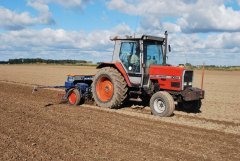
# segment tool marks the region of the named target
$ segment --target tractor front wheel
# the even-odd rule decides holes
[[[127,96],[127,85],[122,75],[115,68],[109,67],[105,67],[101,69],[100,69],[94,77],[92,85],[92,94],[95,101],[97,105],[101,107],[118,108],[122,105]]]
[[[167,117],[172,115],[174,110],[175,110],[175,106],[173,98],[169,93],[164,91],[161,91],[154,94],[153,95],[150,100],[150,107],[153,115],[159,116],[162,117]]]

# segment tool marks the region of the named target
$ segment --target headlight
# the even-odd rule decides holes
[[[187,83],[190,85],[188,86],[192,86],[192,82]]]
[[[184,86],[187,86],[187,82],[184,82]]]

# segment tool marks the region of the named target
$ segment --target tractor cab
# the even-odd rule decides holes
[[[115,46],[112,63],[120,62],[127,74],[129,78],[130,83],[134,86],[142,86],[140,87],[146,86],[149,82],[148,83],[149,77],[149,69],[151,65],[154,65],[161,66],[166,64],[166,56],[167,36],[167,32],[165,32],[165,38],[146,35],[142,35],[141,37],[128,37],[130,36],[122,37],[115,37],[110,40],[116,41],[115,42]]]

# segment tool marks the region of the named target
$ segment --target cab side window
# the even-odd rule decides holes
[[[124,66],[128,71],[129,72],[140,72],[140,55],[139,46],[137,42],[122,42],[121,45],[120,53],[119,55],[120,59]]]

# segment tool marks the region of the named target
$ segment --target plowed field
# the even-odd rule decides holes
[[[97,71],[93,68],[87,67],[43,65],[0,65],[0,72],[1,76],[0,81],[0,160],[240,160],[240,88],[239,84],[240,76],[240,72],[206,71],[204,87],[206,91],[206,99],[203,100],[203,105],[201,109],[201,113],[187,113],[183,111],[175,111],[174,116],[167,118],[159,118],[151,115],[149,107],[138,106],[136,102],[130,107],[123,108],[118,110],[112,110],[89,105],[85,105],[77,107],[72,107],[64,103],[61,103],[58,95],[62,93],[61,91],[51,90],[41,90],[36,93],[32,94],[32,87],[35,85],[62,85],[66,78],[66,74],[72,73],[83,74],[93,74]],[[196,86],[200,86],[201,71],[195,71],[194,82]]]

